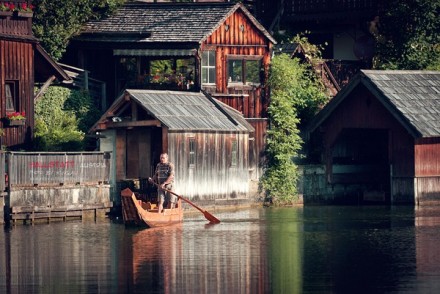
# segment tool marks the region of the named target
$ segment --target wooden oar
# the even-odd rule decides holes
[[[152,182],[153,184],[161,189],[174,195],[186,202],[204,214],[205,218],[211,223],[216,224],[220,223],[220,220],[205,210],[199,207],[189,200],[177,194],[170,190],[160,187],[157,183],[153,182]]]

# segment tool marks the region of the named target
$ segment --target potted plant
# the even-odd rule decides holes
[[[25,116],[25,112],[11,112],[6,114],[5,121],[7,126],[21,126],[25,124],[26,117]]]

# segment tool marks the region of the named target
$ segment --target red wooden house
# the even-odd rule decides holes
[[[325,202],[363,203],[368,202],[375,202],[393,204],[402,203],[429,204],[440,203],[440,72],[430,71],[386,71],[364,70],[333,98],[309,125],[309,144],[310,157],[315,159],[315,163],[322,164],[322,168],[316,168],[314,173],[306,173],[306,182],[304,196],[305,203],[313,199],[319,199]]]
[[[32,22],[33,12],[23,11],[22,5],[29,6],[31,1],[19,0],[8,1],[8,5],[13,5],[14,10],[0,11],[0,106],[1,126],[4,130],[4,134],[1,138],[1,145],[8,147],[10,149],[22,149],[28,147],[31,142],[33,136],[34,118],[34,86],[35,82],[50,83],[55,79],[62,80],[70,80],[67,75],[47,54],[39,44],[37,39],[33,36],[32,29]],[[23,116],[23,119],[17,120],[11,120],[7,118],[17,112]]]
[[[256,179],[260,176],[262,155],[267,125],[267,108],[269,100],[268,90],[266,84],[272,47],[276,42],[264,28],[241,3],[128,3],[117,10],[115,14],[104,19],[87,23],[79,35],[73,39],[64,58],[64,62],[90,71],[92,77],[107,82],[107,103],[111,103],[123,89],[161,89],[185,91],[197,91],[204,90],[220,101],[240,111],[256,131],[250,137],[249,165],[251,177]]]

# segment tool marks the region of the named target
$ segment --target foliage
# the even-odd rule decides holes
[[[298,177],[297,167],[293,161],[300,151],[302,142],[299,129],[300,119],[300,113],[304,115],[316,111],[319,104],[323,102],[325,97],[322,91],[323,89],[314,77],[313,71],[309,68],[307,64],[301,63],[299,59],[291,59],[287,54],[281,54],[274,57],[271,64],[271,69],[269,79],[269,85],[271,89],[271,101],[268,109],[269,115],[270,127],[268,131],[266,152],[267,166],[261,179],[260,184],[260,189],[264,190],[267,197],[271,199],[273,203],[280,204],[286,204],[294,202],[297,198],[296,185]]]
[[[394,0],[384,2],[386,12],[380,19],[380,23],[379,32],[382,36],[382,40],[378,42],[377,55],[374,61],[374,67],[381,69],[405,69],[409,70],[426,69],[435,69],[440,70],[440,33],[440,19],[438,16],[440,12],[440,1],[436,0],[408,0],[406,1]]]
[[[127,1],[123,0],[96,0],[92,1],[86,0],[78,0],[74,1],[68,0],[61,0],[57,1],[49,0],[33,0],[34,8],[33,28],[34,34],[41,42],[44,49],[57,61],[65,51],[70,38],[79,31],[83,23],[89,20],[98,19],[111,13],[120,5]]]
[[[38,100],[35,106],[35,120],[36,124],[35,131],[34,149],[42,151],[78,151],[84,149],[85,131],[91,126],[98,112],[94,108],[87,93],[80,91],[57,86],[53,86]]]

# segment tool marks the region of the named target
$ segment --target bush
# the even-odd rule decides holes
[[[85,91],[73,90],[58,86],[51,86],[48,90],[35,105],[35,128],[34,149],[41,151],[80,151],[84,150],[86,141],[85,133],[96,120],[99,113],[94,107],[90,97]]]

